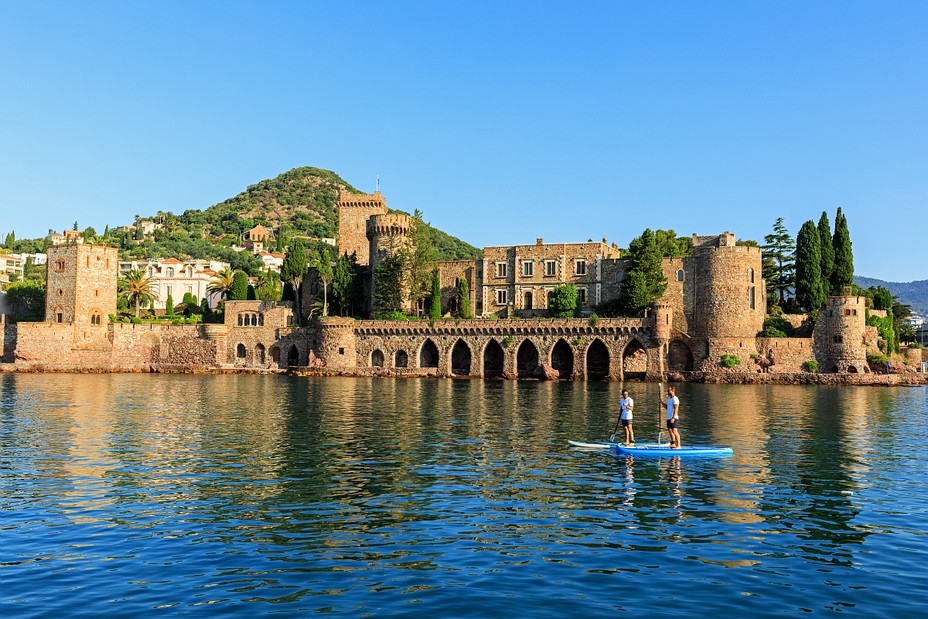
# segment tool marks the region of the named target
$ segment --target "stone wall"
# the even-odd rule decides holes
[[[840,372],[865,373],[870,371],[866,358],[867,342],[867,328],[865,322],[866,298],[857,296],[833,296],[827,298],[825,307],[819,311],[814,333],[815,356],[821,372]]]
[[[368,265],[370,252],[367,234],[367,220],[374,215],[386,214],[388,210],[386,203],[382,195],[378,191],[374,194],[355,194],[343,191],[340,196],[338,212],[339,219],[338,226],[338,257],[346,253],[350,256],[355,253],[359,265]]]
[[[748,362],[765,372],[775,373],[792,372],[804,372],[802,365],[808,361],[816,360],[812,337],[806,338],[757,338],[757,356]]]

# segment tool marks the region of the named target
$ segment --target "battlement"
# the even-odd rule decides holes
[[[412,224],[412,219],[407,215],[400,213],[374,215],[367,220],[367,235],[368,239],[374,239],[375,236],[387,236],[392,237],[408,235],[411,230]]]
[[[339,208],[358,208],[382,210],[383,214],[387,212],[387,206],[384,198],[378,191],[373,194],[366,194],[360,193],[358,194],[346,192],[341,192],[339,199]]]

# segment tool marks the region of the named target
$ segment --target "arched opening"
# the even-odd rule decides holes
[[[470,374],[471,364],[471,351],[467,344],[462,340],[458,340],[452,350],[451,363],[452,374],[466,376]]]
[[[239,343],[236,348],[236,357],[243,360],[246,356],[246,348],[243,343]]]
[[[519,348],[517,354],[517,373],[519,378],[526,378],[534,376],[539,364],[539,356],[537,348],[530,340],[526,339],[522,343]]]
[[[377,367],[382,368],[384,365],[384,354],[381,350],[377,349],[371,353],[371,367]]]
[[[483,357],[483,372],[484,378],[497,377],[503,376],[504,370],[504,353],[502,347],[495,339],[491,339],[488,343],[484,350]]]
[[[530,310],[533,309],[533,296],[531,291],[526,291],[524,295],[524,306],[523,304],[524,309]]]
[[[265,363],[266,356],[265,349],[264,345],[259,343],[255,348],[255,362],[262,365]]]
[[[289,367],[294,367],[299,365],[299,357],[300,357],[298,348],[294,345],[292,345],[288,354],[287,361]]]
[[[671,371],[692,371],[694,363],[692,354],[689,348],[685,342],[678,340],[674,340],[669,344],[668,351],[668,369]]]
[[[625,348],[623,352],[623,375],[625,380],[644,380],[647,373],[647,354],[641,343],[634,338]]]
[[[605,344],[601,340],[597,339],[592,342],[586,353],[587,376],[588,380],[601,380],[607,378],[609,374],[610,357],[609,352]]]
[[[271,352],[271,358],[274,364],[277,364],[279,367],[281,355],[279,347],[275,345],[271,349],[270,354]]]
[[[438,349],[431,339],[427,339],[420,350],[419,361],[419,368],[437,368],[439,360]]]
[[[555,345],[551,354],[551,367],[558,372],[558,378],[562,380],[570,379],[573,373],[574,361],[574,355],[570,345],[561,338]]]
[[[403,350],[399,350],[395,353],[394,364],[394,368],[408,368],[408,354]]]
[[[858,373],[858,370],[856,366],[850,365],[848,368],[848,373],[850,373],[854,374]]]

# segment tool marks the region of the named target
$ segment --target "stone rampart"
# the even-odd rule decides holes
[[[762,372],[776,373],[791,372],[795,373],[803,372],[803,363],[815,360],[813,340],[810,336],[806,338],[757,338],[757,355],[749,361]]]

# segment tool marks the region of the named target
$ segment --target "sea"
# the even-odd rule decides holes
[[[728,445],[732,457],[628,456],[570,447],[567,440],[603,441],[615,432],[621,383],[165,374],[0,374],[0,616],[9,617],[611,617],[719,616],[908,617],[928,614],[927,387],[736,385],[678,384],[683,445]],[[638,443],[656,441],[662,425],[658,383],[625,383],[635,401],[634,426]]]

